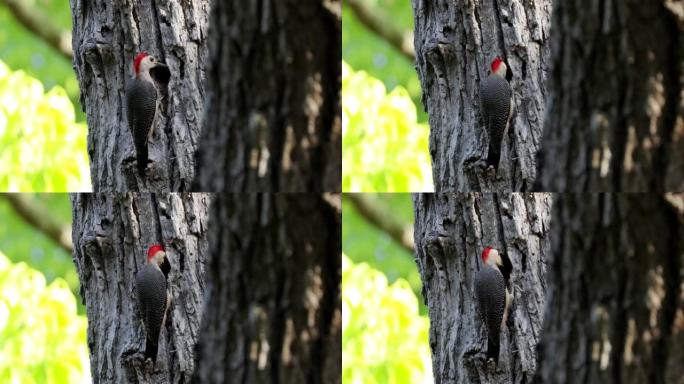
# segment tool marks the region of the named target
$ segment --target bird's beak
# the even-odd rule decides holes
[[[164,85],[168,85],[171,76],[170,71],[167,65],[163,63],[158,63],[150,69],[150,74],[154,81]]]

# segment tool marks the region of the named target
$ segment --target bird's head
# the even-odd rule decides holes
[[[148,263],[152,264],[153,263],[159,266],[162,264],[165,258],[165,250],[161,244],[155,244],[150,247],[147,252],[147,259]]]
[[[505,78],[506,77],[507,67],[506,63],[499,57],[496,57],[491,63],[491,70],[492,74],[495,74]]]
[[[166,64],[160,61],[146,52],[141,52],[136,55],[134,59],[133,65],[136,77],[155,82],[158,84],[166,86],[169,83],[171,75],[169,68]]]
[[[154,66],[156,59],[152,56],[145,52],[140,52],[135,56],[133,65],[136,76],[142,73],[148,72],[150,68]]]
[[[497,268],[503,265],[501,257],[498,251],[494,248],[488,245],[483,251],[481,255],[482,260],[484,263]]]

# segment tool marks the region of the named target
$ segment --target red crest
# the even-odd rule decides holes
[[[164,250],[163,246],[159,244],[155,244],[148,249],[147,256],[148,262],[157,252],[161,251],[165,251]]]
[[[135,56],[134,63],[134,70],[137,75],[139,73],[139,69],[140,63],[145,57],[149,56],[148,53],[144,52],[141,52]]]
[[[503,62],[503,61],[500,57],[496,57],[492,62],[491,65],[491,69],[492,73],[496,73],[499,68],[499,67]]]
[[[489,256],[489,254],[492,249],[492,247],[488,246],[483,251],[481,255],[481,259],[486,263]]]

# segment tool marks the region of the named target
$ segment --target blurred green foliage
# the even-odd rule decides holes
[[[78,122],[86,121],[80,105],[79,98],[79,86],[70,61],[66,59],[17,21],[8,8],[0,4],[0,57],[0,61],[4,61],[13,70],[21,69],[31,76],[41,81],[45,89],[50,89],[58,85],[64,89],[75,108]],[[71,14],[68,0],[24,0],[38,12],[42,13],[54,25],[65,30],[71,30],[72,26]]]
[[[90,383],[89,362],[87,340],[87,318],[77,315],[75,299],[66,283],[61,279],[56,279],[48,287],[42,274],[23,263],[13,264],[0,252],[0,383]]]
[[[0,146],[1,150],[0,155],[0,190],[29,192],[34,191],[46,192],[61,191],[90,191],[89,166],[86,147],[87,130],[85,124],[75,123],[73,106],[63,89],[57,86],[44,94],[42,84],[22,71],[11,72],[7,66],[0,62]]]
[[[427,116],[422,107],[420,82],[412,62],[383,39],[368,30],[356,17],[349,7],[345,5],[343,11],[342,47],[344,60],[353,68],[363,70],[384,83],[387,89],[391,90],[398,86],[405,88],[416,106],[418,106],[418,121],[427,122]],[[395,26],[407,31],[413,31],[413,15],[410,1],[402,0],[368,0],[376,12],[381,12],[386,19],[391,21]]]
[[[78,276],[70,254],[65,251],[46,236],[24,221],[21,217],[17,215],[8,201],[0,196],[0,250],[14,262],[25,262],[32,268],[39,270],[44,274],[49,283],[58,278],[64,279],[74,295],[78,295],[79,287]],[[35,194],[30,196],[33,202],[41,207],[46,214],[67,226],[71,223],[71,207],[68,195],[64,194]],[[79,313],[84,313],[80,298],[79,301]]]
[[[387,94],[383,83],[362,71],[357,72],[343,62],[343,113],[342,117],[343,123],[342,143],[343,151],[343,174],[342,187],[345,192],[386,192],[429,191],[433,190],[428,145],[428,125],[417,123],[415,106],[403,87],[397,87]]]
[[[392,384],[413,383],[432,383],[430,353],[428,341],[429,323],[428,319],[419,315],[416,297],[405,280],[399,279],[389,286],[385,275],[364,263],[356,264],[343,254],[342,266],[343,314],[342,359],[343,363],[342,378],[345,384],[363,384],[387,383]]]
[[[356,262],[365,262],[375,269],[382,271],[391,283],[400,278],[407,281],[417,297],[421,297],[421,279],[413,255],[400,246],[386,233],[369,224],[364,217],[359,214],[346,195],[343,195],[343,228],[342,232],[343,246],[343,252]],[[373,204],[402,223],[407,227],[411,226],[413,222],[413,212],[411,196],[407,194],[367,194]]]

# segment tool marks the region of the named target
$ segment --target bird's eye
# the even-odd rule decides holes
[[[153,62],[154,62],[154,58],[152,57],[150,57],[150,61]]]

